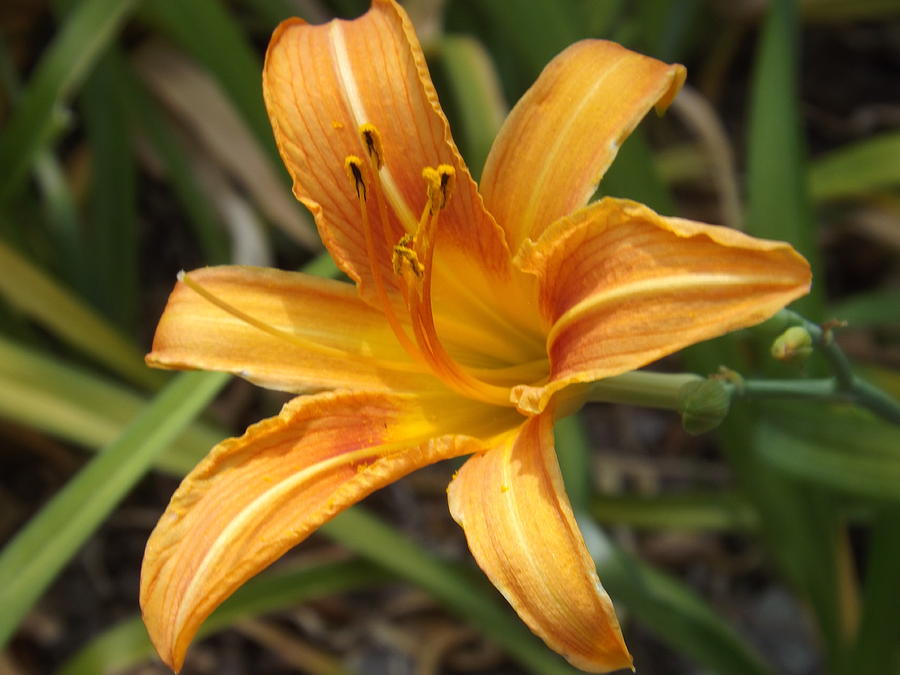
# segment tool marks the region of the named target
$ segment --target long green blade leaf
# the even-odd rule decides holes
[[[789,241],[810,261],[814,274],[821,271],[816,235],[806,184],[805,147],[800,115],[797,79],[797,22],[795,0],[773,0],[759,43],[751,96],[748,168],[749,211],[746,223],[748,232],[756,236]],[[815,285],[811,294],[796,302],[798,310],[813,318],[820,317],[822,309],[821,286]]]
[[[533,673],[573,675],[578,672],[549,650],[508,610],[498,604],[484,585],[475,583],[466,573],[428,554],[419,546],[363,509],[353,507],[322,527],[322,532],[351,550],[382,566],[389,571],[417,584],[490,638]]]
[[[900,501],[900,431],[895,426],[882,422],[854,409],[847,411],[808,404],[782,404],[780,410],[771,412],[759,430],[760,438],[758,446],[762,455],[775,466],[801,479],[822,484],[834,489],[869,498]],[[785,451],[785,445],[790,443],[790,452]]]
[[[192,0],[188,2],[173,2],[169,0],[146,0],[144,6],[145,16],[161,31],[200,62],[213,74],[235,104],[261,144],[267,149],[276,166],[280,164],[262,97],[261,83],[262,61],[240,26],[230,14],[227,5],[215,0]]]
[[[91,280],[91,296],[95,304],[118,325],[126,329],[134,326],[137,316],[138,274],[137,202],[136,169],[129,137],[127,71],[118,49],[111,49],[98,63],[90,78],[86,82],[80,99],[88,142],[91,148],[90,225],[85,232]]]
[[[266,572],[251,580],[224,603],[205,621],[198,633],[198,639],[216,633],[243,619],[293,607],[329,595],[355,590],[388,581],[391,577],[370,563],[358,560],[350,560],[276,569]],[[135,616],[100,634],[70,659],[57,671],[57,675],[90,675],[123,671],[153,657],[155,653],[144,626],[139,616]]]
[[[5,579],[0,591],[0,644],[5,643],[27,611],[60,570],[135,483],[150,467],[162,449],[174,440],[227,382],[228,375],[205,373],[187,373],[179,376],[132,422],[121,436],[90,461],[25,527],[0,554],[0,578]]]
[[[56,107],[70,97],[86,76],[98,57],[113,40],[121,26],[136,6],[138,0],[84,0],[75,7],[39,63],[35,72],[19,100],[11,118],[0,136],[0,164],[3,168],[3,178],[0,182],[0,201],[18,186],[41,148],[50,138],[54,125],[54,114]]]
[[[897,629],[900,624],[900,604],[896,601],[900,592],[900,539],[897,535],[900,530],[900,509],[893,505],[879,513],[871,530],[861,617],[855,645],[848,658],[845,673],[882,673],[893,675],[900,673],[900,641]]]
[[[852,197],[862,197],[874,192],[900,186],[900,132],[890,132],[856,143],[845,146],[817,159],[810,167],[809,176],[809,185],[812,196],[816,201]]]
[[[727,492],[712,492],[669,495],[665,494],[649,496],[619,495],[599,495],[592,498],[591,513],[600,524],[616,524],[642,528],[698,530],[742,530],[755,528],[758,524],[756,514],[745,500],[736,494]]]
[[[148,388],[155,388],[165,381],[166,377],[146,367],[140,352],[103,318],[67,289],[0,240],[0,293],[6,300],[68,344],[138,385]]]
[[[440,58],[440,64],[447,79],[459,123],[455,134],[461,143],[463,154],[473,175],[478,178],[494,139],[507,114],[507,110],[498,76],[491,60],[482,44],[473,38],[465,36],[444,36],[436,44],[436,51]]]
[[[41,430],[62,439],[90,448],[99,448],[114,441],[147,404],[146,398],[125,387],[68,364],[56,358],[0,337],[0,417]],[[176,476],[183,475],[205,456],[208,451],[226,435],[224,431],[196,421],[158,456],[155,466]]]
[[[564,478],[585,541],[597,565],[600,578],[610,594],[664,641],[680,652],[688,655],[714,672],[726,675],[767,675],[771,673],[761,659],[703,600],[676,579],[654,569],[639,559],[624,552],[609,541],[594,521],[585,515],[589,505],[590,492],[587,437],[576,415],[560,421],[556,428],[557,452]]]
[[[728,628],[703,600],[681,583],[622,551],[615,551],[613,555],[597,559],[598,571],[604,584],[614,598],[620,601],[647,626],[674,648],[721,675],[771,675],[772,671],[750,647],[735,633]]]

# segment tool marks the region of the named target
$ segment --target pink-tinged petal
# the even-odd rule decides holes
[[[577,526],[565,492],[554,450],[551,414],[531,418],[518,429],[506,434],[501,442],[468,459],[448,488],[451,514],[465,531],[469,546],[479,565],[530,628],[552,648],[578,667],[589,672],[605,672],[631,666],[631,658],[625,645],[612,604],[601,584]]]
[[[428,199],[422,170],[447,164],[455,170],[455,184],[448,207],[440,213],[435,262],[435,303],[439,326],[443,307],[453,305],[456,316],[502,328],[495,316],[509,314],[509,300],[516,288],[502,229],[485,210],[477,188],[451,138],[449,126],[439,105],[418,40],[404,11],[393,0],[374,0],[370,11],[352,22],[337,20],[321,25],[309,25],[297,19],[287,20],[276,29],[267,53],[263,83],[265,100],[281,155],[294,181],[294,194],[314,213],[323,241],[341,268],[359,284],[362,295],[370,303],[381,306],[354,184],[346,176],[345,158],[351,155],[366,159],[368,151],[359,134],[360,125],[373,124],[380,138],[384,167],[377,175],[368,164],[361,169],[365,183],[367,218],[372,225],[374,264],[389,296],[396,298],[402,281],[392,270],[393,248],[404,234],[412,234]],[[379,208],[379,195],[386,208]]]
[[[654,105],[661,113],[676,95],[684,81],[686,72],[683,66],[666,64],[607,41],[587,40],[573,45],[554,58],[512,111],[497,137],[487,160],[480,187],[488,209],[505,229],[510,250],[515,252],[525,238],[537,239],[546,227],[586,204],[627,136]]]
[[[269,565],[335,515],[377,489],[422,466],[478,449],[476,439],[459,433],[488,438],[512,426],[517,413],[491,410],[454,397],[419,397],[357,392],[298,397],[286,405],[279,415],[250,427],[242,437],[224,441],[183,480],[148,542],[141,576],[141,608],[150,637],[163,661],[178,671],[190,642],[204,619],[245,581]]]
[[[152,351],[145,357],[149,365],[162,368],[216,370],[234,373],[268,388],[292,392],[337,388],[384,391],[413,390],[437,386],[435,380],[414,364],[398,343],[381,313],[361,301],[353,285],[307,275],[266,268],[226,266],[199,269],[188,273],[188,279],[222,301],[251,317],[272,327],[297,341],[266,332],[216,305],[180,280],[174,289],[156,330]]]
[[[763,321],[793,300],[808,292],[812,276],[807,262],[789,244],[753,238],[731,229],[660,216],[647,207],[631,201],[606,198],[552,225],[537,243],[526,241],[515,261],[526,271],[536,275],[539,285],[539,304],[548,328],[547,343],[551,367],[550,382],[543,386],[518,386],[514,394],[520,409],[533,414],[544,409],[554,392],[574,382],[589,382],[633,370],[694,343]]]

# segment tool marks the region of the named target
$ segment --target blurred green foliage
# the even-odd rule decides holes
[[[366,9],[362,0],[143,0],[74,0],[56,3],[13,3],[0,14],[0,416],[7,446],[21,427],[90,450],[106,448],[21,528],[0,554],[3,640],[9,639],[34,601],[141,477],[153,468],[180,476],[228,429],[195,417],[226,381],[218,376],[169,377],[145,369],[141,359],[167,290],[179,268],[233,261],[278,264],[336,277],[337,268],[315,245],[311,220],[295,205],[276,210],[272,195],[289,195],[261,100],[260,75],[264,45],[276,22],[303,7],[311,21],[354,16]],[[847,318],[872,379],[897,396],[900,307],[900,138],[895,127],[810,151],[800,56],[803,33],[821,21],[852,32],[860,20],[888,21],[899,16],[897,2],[772,1],[768,4],[594,0],[409,0],[407,8],[423,21],[423,45],[458,144],[476,176],[507,110],[554,55],[579,38],[610,38],[665,60],[682,60],[692,66],[689,82],[743,134],[733,134],[749,233],[791,241],[814,264],[814,293],[797,304],[811,319]],[[591,481],[592,447],[578,417],[560,426],[560,459],[573,502],[609,592],[631,618],[708,673],[779,673],[724,616],[683,581],[606,538],[597,527],[751,533],[770,562],[772,573],[809,610],[821,650],[821,672],[848,675],[864,672],[900,673],[900,509],[900,429],[846,406],[812,402],[738,402],[717,434],[715,449],[735,477],[723,490],[609,492]],[[421,587],[533,673],[572,672],[526,631],[485,584],[361,509],[354,509],[322,529],[359,559],[337,564],[268,573],[249,584],[207,623],[206,633],[310,598],[399,579]],[[687,133],[678,107],[665,120],[649,120],[626,142],[600,192],[638,199],[667,214],[716,213],[705,146]],[[786,375],[766,357],[768,343],[747,331],[694,347],[682,356],[685,369],[706,375],[725,365],[746,375]],[[149,657],[149,648],[136,617],[95,637],[61,672],[117,672]],[[183,106],[200,112],[228,109],[242,138],[275,178],[257,181],[221,159],[234,127],[197,136]],[[880,273],[851,280],[853,260],[839,249],[861,239],[880,252]],[[162,68],[185,105],[176,107],[147,68]],[[210,91],[181,84],[183,72],[197,73]],[[65,529],[67,536],[52,547],[41,546]]]

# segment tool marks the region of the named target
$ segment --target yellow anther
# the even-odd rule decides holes
[[[380,170],[384,164],[382,143],[377,129],[372,123],[366,123],[359,126],[359,133],[363,143],[369,156],[374,163],[376,168]]]
[[[432,213],[446,208],[452,193],[455,175],[455,170],[452,166],[445,164],[441,164],[436,169],[432,167],[423,168],[422,175],[426,182],[427,195],[430,203],[430,209]]]
[[[392,265],[394,273],[403,277],[409,281],[411,280],[410,275],[418,280],[423,276],[425,269],[413,248],[413,240],[411,236],[406,235],[393,247],[392,260]]]
[[[366,200],[366,187],[362,172],[363,161],[355,155],[350,155],[345,158],[344,166],[349,179],[353,182],[356,192],[358,198],[362,200]]]

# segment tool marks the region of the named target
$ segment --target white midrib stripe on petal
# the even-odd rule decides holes
[[[351,65],[343,28],[340,21],[335,21],[331,23],[329,35],[331,48],[336,66],[336,73],[343,87],[343,91],[358,129],[361,125],[372,121],[368,115],[359,92],[356,78]],[[378,172],[378,177],[385,195],[397,216],[409,232],[414,232],[417,224],[417,219],[409,205],[403,197],[398,188],[389,167],[385,164]]]
[[[403,447],[409,444],[405,442],[387,444],[369,447],[346,453],[322,462],[317,463],[290,476],[268,489],[253,500],[224,528],[207,551],[183,595],[174,626],[173,635],[177,638],[181,633],[190,611],[195,605],[195,598],[202,588],[211,569],[237,534],[256,516],[285,495],[325,471],[351,462],[365,459],[372,456],[381,457],[392,449]]]
[[[547,344],[551,345],[562,331],[576,321],[591,312],[616,302],[634,296],[708,287],[721,287],[761,284],[772,286],[794,284],[795,280],[788,278],[781,278],[770,275],[745,275],[705,273],[687,273],[680,275],[668,275],[615,286],[607,290],[594,293],[576,304],[565,312],[556,320],[547,337]]]

